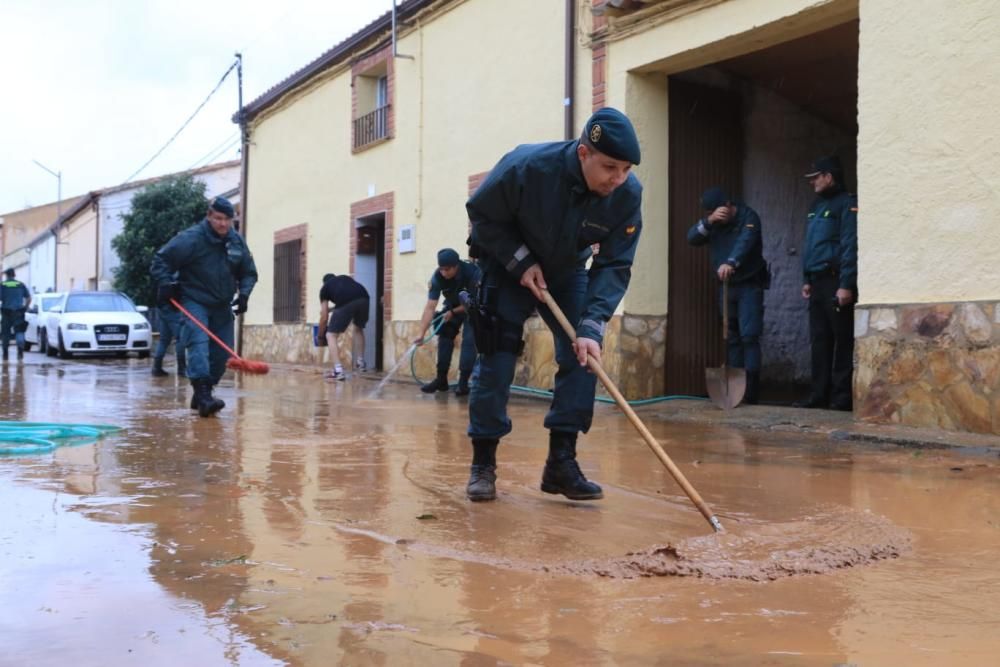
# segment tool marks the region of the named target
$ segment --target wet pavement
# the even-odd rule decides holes
[[[228,404],[218,419],[200,419],[187,408],[190,389],[174,378],[152,379],[147,362],[114,360],[55,361],[30,353],[24,366],[5,365],[0,376],[0,411],[7,420],[117,424],[125,430],[97,441],[35,456],[0,457],[0,665],[618,665],[994,665],[1000,646],[1000,580],[995,571],[1000,547],[1000,462],[995,453],[885,449],[809,434],[663,421],[655,405],[638,412],[728,529],[717,537],[614,406],[600,405],[590,434],[581,439],[580,460],[586,474],[604,485],[605,500],[586,504],[543,494],[537,488],[546,452],[540,400],[514,399],[515,433],[501,445],[497,502],[473,505],[463,498],[469,459],[464,401],[443,395],[422,396],[413,384],[390,383],[376,396],[374,378],[329,384],[313,373],[277,368],[268,376],[227,377],[218,393]]]

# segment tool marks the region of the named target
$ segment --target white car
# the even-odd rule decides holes
[[[32,302],[25,315],[27,326],[25,333],[25,350],[29,352],[33,345],[38,345],[41,352],[45,352],[44,322],[50,309],[62,300],[64,294],[60,292],[48,292],[32,295]]]
[[[46,315],[45,331],[46,353],[50,356],[58,355],[62,358],[69,358],[76,354],[113,354],[124,356],[131,351],[136,351],[141,359],[150,356],[152,341],[151,327],[144,315],[145,307],[136,307],[129,298],[119,292],[67,292],[62,298]]]

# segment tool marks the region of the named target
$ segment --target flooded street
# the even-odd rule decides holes
[[[111,424],[124,429],[101,440],[33,456],[0,456],[0,665],[653,665],[993,665],[1000,650],[1000,458],[924,450],[879,449],[808,436],[663,423],[640,409],[645,422],[728,530],[717,537],[614,405],[599,405],[591,433],[581,438],[580,461],[585,474],[604,486],[603,502],[572,502],[537,490],[548,438],[541,425],[546,403],[528,398],[511,401],[515,432],[500,445],[497,502],[472,504],[464,496],[470,458],[464,399],[422,395],[413,384],[388,383],[379,397],[370,398],[378,378],[326,384],[317,375],[275,367],[269,376],[226,377],[217,394],[228,403],[218,418],[200,419],[187,408],[191,389],[174,378],[152,379],[145,362],[116,360],[55,362],[30,353],[24,366],[4,365],[0,382],[0,407],[6,420]]]

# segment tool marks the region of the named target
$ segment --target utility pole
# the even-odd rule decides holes
[[[53,248],[53,290],[58,290],[58,259],[59,229],[60,221],[62,216],[61,211],[61,169],[57,172],[52,170],[36,160],[32,160],[35,164],[57,178],[58,183],[57,188],[57,219],[50,230],[55,238],[55,242]]]
[[[238,120],[240,132],[241,156],[240,197],[240,232],[248,245],[247,228],[248,198],[247,194],[249,134],[244,111],[243,100],[243,83],[242,56],[241,52],[236,52],[237,64],[238,92]],[[237,333],[237,351],[242,355],[243,347],[244,315],[240,315]]]

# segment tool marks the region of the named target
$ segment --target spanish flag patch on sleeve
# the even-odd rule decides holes
[[[624,230],[626,235],[633,235],[636,231],[637,227],[634,225],[628,225]]]

